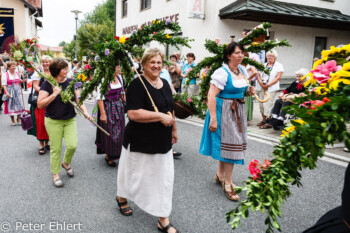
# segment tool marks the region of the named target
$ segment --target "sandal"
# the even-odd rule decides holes
[[[50,145],[46,145],[45,148],[46,151],[50,151]]]
[[[228,199],[232,200],[233,201],[237,201],[241,198],[236,194],[236,191],[234,189],[235,185],[233,184],[226,185],[224,181],[222,184],[222,186],[224,191]],[[231,191],[227,191],[225,187],[230,187]]]
[[[266,129],[274,127],[270,124],[268,123],[267,123],[259,127],[261,129]]]
[[[39,149],[39,155],[44,155],[46,152],[44,147],[40,148]]]
[[[63,187],[64,184],[63,183],[61,179],[60,178],[56,178],[56,180],[55,178],[53,182],[54,184],[57,188]]]
[[[259,126],[259,127],[265,124],[266,122],[267,121],[262,121],[258,123],[257,126]]]
[[[122,206],[124,206],[128,204],[128,202],[127,201],[123,202],[119,202],[118,197],[117,195],[116,200],[117,201],[119,208],[120,212],[125,216],[131,216],[133,214],[133,210],[129,207],[122,208]],[[131,211],[132,212],[127,213],[130,209]]]
[[[62,168],[64,168],[65,169],[68,176],[70,177],[74,177],[74,173],[71,167],[69,165],[69,168],[64,167],[63,163],[61,164]]]
[[[158,225],[158,230],[161,232],[168,233],[168,231],[170,228],[174,228],[175,229],[175,233],[180,233],[180,231],[179,231],[174,227],[173,226],[170,222],[167,226],[163,227],[159,220],[158,221],[158,222],[160,226],[160,228]]]
[[[116,167],[116,165],[115,161],[111,160],[108,160],[106,155],[105,160],[108,166],[112,167]]]
[[[222,183],[224,180],[224,178],[219,178],[218,174],[216,172],[214,179],[218,185],[219,184],[222,185]]]

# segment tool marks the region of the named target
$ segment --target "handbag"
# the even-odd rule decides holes
[[[37,95],[36,91],[34,94],[33,91],[33,86],[32,86],[30,95],[29,95],[28,99],[28,103],[32,105],[37,106],[38,93]]]
[[[27,111],[23,111],[21,115],[20,116],[22,129],[26,131],[33,128],[32,117]]]

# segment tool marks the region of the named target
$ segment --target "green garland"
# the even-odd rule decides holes
[[[350,44],[346,46],[347,53],[333,53],[330,57],[343,62],[337,64],[343,66],[341,71],[330,73],[327,83],[321,84],[317,80],[312,77],[310,81],[303,85],[308,85],[312,84],[312,92],[306,91],[306,96],[294,99],[297,103],[286,108],[287,112],[296,116],[299,119],[292,121],[292,126],[285,129],[279,145],[275,146],[272,155],[274,159],[261,166],[258,161],[252,161],[249,165],[249,169],[253,177],[249,177],[248,180],[243,182],[244,187],[236,187],[237,193],[244,191],[246,199],[231,211],[226,214],[227,220],[234,229],[241,225],[241,218],[246,219],[249,215],[249,210],[256,211],[266,212],[267,216],[265,222],[267,226],[266,232],[271,232],[275,229],[282,231],[278,222],[278,217],[282,216],[281,206],[287,199],[292,194],[289,188],[291,183],[293,185],[301,186],[301,170],[306,168],[315,169],[317,160],[324,155],[325,147],[326,144],[332,144],[336,141],[344,141],[347,148],[350,149],[350,133],[347,131],[345,123],[350,120],[350,63],[344,55],[350,52]],[[315,63],[313,72],[318,72],[315,68],[324,62],[331,59],[324,58],[321,62]],[[321,94],[317,93],[319,88],[324,89]]]
[[[127,87],[134,78],[134,74],[129,63],[126,53],[127,51],[134,57],[139,57],[143,54],[144,50],[142,46],[152,41],[156,41],[162,44],[167,44],[172,45],[178,48],[179,45],[190,47],[188,43],[193,40],[177,36],[181,29],[179,25],[169,21],[161,21],[155,20],[152,25],[140,27],[138,30],[133,32],[129,38],[124,37],[118,37],[110,38],[105,42],[95,46],[95,53],[89,54],[90,63],[91,69],[84,69],[81,74],[88,76],[93,72],[93,77],[84,81],[79,103],[82,104],[90,92],[91,94],[97,86],[101,84],[101,94],[103,95],[107,93],[109,84],[114,78],[115,66],[118,61],[126,81],[123,86]],[[63,101],[68,101],[74,93],[74,88],[78,82],[82,82],[82,79],[74,79],[70,84],[64,94]],[[175,36],[170,36],[167,32],[171,32]],[[95,61],[96,56],[99,58]]]
[[[187,81],[185,85],[189,85],[191,79],[196,79],[201,70],[206,67],[211,67],[205,78],[203,78],[200,87],[200,92],[199,96],[200,100],[195,102],[199,103],[196,107],[196,112],[203,112],[207,109],[207,105],[202,103],[206,101],[206,100],[210,85],[211,76],[215,70],[221,67],[224,62],[224,52],[228,44],[219,45],[214,41],[210,40],[206,40],[205,47],[211,53],[216,54],[212,57],[207,57],[203,59],[200,63],[189,72]],[[262,50],[269,51],[275,47],[279,47],[290,46],[287,40],[278,41],[274,41],[266,40],[264,43],[254,42],[254,39],[264,36],[268,35],[268,30],[273,24],[266,22],[252,29],[252,31],[246,37],[238,42],[244,46],[245,52],[252,52],[256,53]],[[270,71],[264,67],[264,65],[245,56],[241,64],[254,66],[257,70],[265,73],[269,74]]]

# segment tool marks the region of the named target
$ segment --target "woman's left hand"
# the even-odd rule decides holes
[[[173,130],[172,133],[172,144],[173,144],[177,143],[178,139],[177,130]]]
[[[256,94],[256,90],[255,87],[251,86],[249,86],[247,91],[248,95],[252,96],[252,95]]]

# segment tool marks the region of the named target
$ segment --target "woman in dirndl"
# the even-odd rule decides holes
[[[109,84],[108,93],[101,97],[100,88],[98,87],[96,101],[97,99],[98,108],[97,123],[111,135],[109,137],[97,128],[95,145],[97,146],[97,154],[106,154],[105,159],[107,165],[112,167],[116,167],[115,160],[119,160],[121,153],[123,141],[123,136],[125,125],[124,111],[125,93],[124,93],[122,77],[120,75],[120,68],[119,63],[116,67],[115,79]]]
[[[33,128],[27,131],[27,134],[30,135],[36,136],[36,137],[39,142],[39,149],[38,151],[39,155],[44,155],[45,153],[50,151],[49,138],[48,134],[45,127],[45,108],[41,109],[38,108],[36,104],[31,104],[30,110],[32,117]],[[32,89],[36,90],[33,94],[34,96],[34,94],[38,96],[40,89],[40,88],[44,81],[45,81],[43,77],[39,77],[39,74],[36,72],[34,72],[31,78],[32,80]],[[46,55],[44,55],[41,59],[42,69],[43,67],[43,72],[48,75],[51,75],[49,70],[49,66],[52,60],[53,60],[50,56]]]
[[[4,114],[6,114],[10,115],[12,126],[15,126],[16,124],[14,117],[15,116],[17,116],[17,124],[21,124],[20,115],[24,111],[24,105],[22,91],[20,83],[22,82],[19,74],[16,70],[16,62],[11,61],[7,63],[8,70],[7,72],[2,74],[2,87],[3,85],[5,95],[3,95],[3,99],[5,107],[4,108]]]
[[[224,51],[225,59],[225,64],[214,72],[212,76],[211,85],[208,94],[208,112],[206,117],[202,135],[199,153],[203,155],[210,156],[215,160],[219,160],[219,164],[217,172],[215,176],[215,181],[223,186],[222,187],[228,199],[238,202],[239,198],[234,189],[235,185],[233,184],[232,177],[234,164],[239,164],[243,165],[246,153],[247,141],[247,119],[244,98],[245,94],[252,95],[256,92],[254,87],[248,87],[247,81],[248,75],[244,66],[240,65],[244,57],[242,45],[236,42],[231,42]]]
[[[158,217],[158,230],[162,232],[178,232],[170,223],[169,217],[172,209],[172,201],[174,178],[174,162],[172,150],[172,144],[177,143],[177,133],[174,115],[168,113],[173,113],[174,103],[170,86],[165,79],[160,78],[164,61],[164,55],[158,48],[150,48],[144,54],[141,61],[143,67],[144,73],[141,77],[143,84],[139,78],[134,79],[128,87],[126,95],[126,107],[128,116],[130,120],[125,128],[122,152],[118,167],[117,194],[117,200],[121,213],[126,216],[130,216],[134,213],[128,204],[127,199],[133,201],[139,208],[152,215]],[[155,112],[151,101],[148,94],[152,97],[153,101],[159,112]]]

